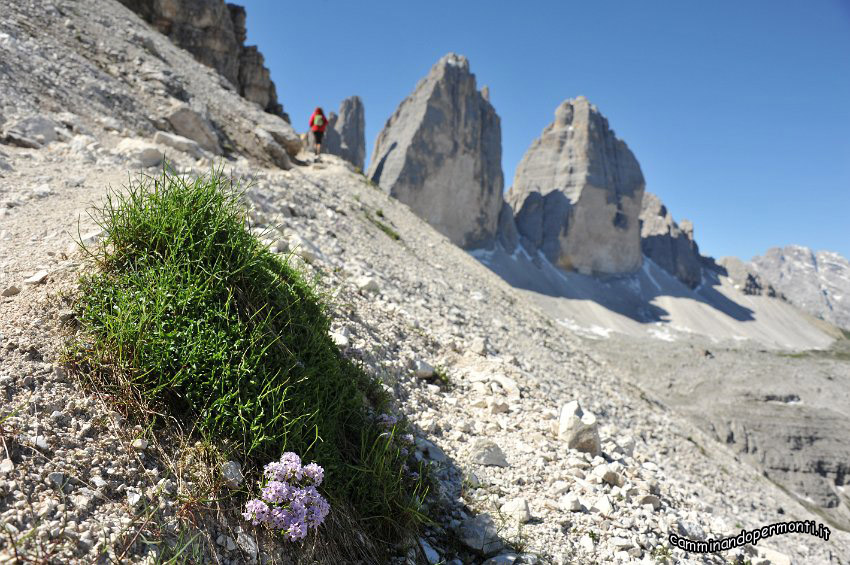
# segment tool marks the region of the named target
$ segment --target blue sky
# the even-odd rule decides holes
[[[299,131],[306,131],[306,121],[316,104],[335,111],[342,99],[355,93],[365,101],[368,154],[378,133],[395,108],[443,54],[453,51],[467,56],[480,86],[487,85],[502,123],[503,165],[507,188],[522,154],[553,118],[554,108],[564,99],[584,94],[602,111],[619,137],[625,140],[640,161],[649,190],[659,195],[677,219],[692,219],[703,254],[749,258],[775,245],[797,244],[837,251],[850,258],[850,0],[665,1],[449,2],[318,1],[293,3],[276,0],[243,0],[247,9],[248,43],[260,46],[286,111]]]

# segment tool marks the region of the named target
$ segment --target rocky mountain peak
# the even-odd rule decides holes
[[[618,274],[635,271],[641,264],[639,216],[645,183],[639,164],[625,143],[616,137],[604,116],[584,96],[563,101],[555,111],[555,119],[531,145],[519,165],[507,198],[516,214],[517,230],[526,249],[542,251],[552,263],[563,268],[590,274]]]
[[[469,73],[469,60],[464,56],[451,52],[442,57],[435,66],[435,68],[439,67],[444,69],[450,67],[461,69],[462,72]]]
[[[342,101],[338,114],[331,112],[328,118],[328,126],[323,144],[323,151],[339,156],[362,170],[364,166],[366,145],[365,138],[365,114],[363,102],[358,96],[352,96]]]
[[[413,92],[399,106],[377,138],[368,176],[390,194],[405,203],[417,214],[458,245],[465,248],[489,246],[496,234],[499,215],[502,205],[503,174],[501,168],[501,133],[500,120],[493,107],[477,88],[475,76],[470,72],[467,58],[450,52],[438,61],[418,84]]]

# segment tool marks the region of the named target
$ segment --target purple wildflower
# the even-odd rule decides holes
[[[280,457],[280,462],[286,465],[293,467],[301,467],[301,461],[300,457],[296,454],[292,452],[286,452]]]
[[[323,468],[315,463],[311,463],[303,467],[303,476],[311,481],[313,485],[318,486],[322,483],[324,473]]]
[[[270,481],[265,488],[262,489],[261,494],[264,501],[274,504],[280,504],[286,501],[290,496],[290,487],[287,483],[279,481]]]
[[[387,428],[391,428],[398,423],[398,419],[394,416],[387,414],[380,414],[377,419],[380,426]]]
[[[289,523],[289,525],[284,532],[286,536],[288,536],[291,541],[296,541],[302,539],[306,536],[307,532],[307,528],[305,522],[294,520]]]
[[[302,477],[302,473],[301,460],[297,454],[290,452],[286,452],[281,456],[280,461],[283,467],[283,471],[285,476],[285,480],[291,480],[300,481]]]
[[[279,462],[272,462],[265,465],[264,470],[264,474],[267,479],[275,481],[281,481],[285,480],[285,469],[283,465]]]
[[[255,499],[248,502],[243,517],[256,525],[265,524],[274,530],[280,531],[285,539],[292,541],[304,539],[310,529],[316,529],[324,521],[330,510],[330,505],[315,488],[322,483],[325,470],[314,462],[302,467],[300,458],[295,453],[287,452],[277,461],[267,464],[264,469],[265,485],[261,490],[261,499]]]
[[[266,503],[257,499],[252,499],[246,505],[246,510],[243,514],[244,519],[251,521],[254,526],[268,521],[270,514],[270,510]]]
[[[309,526],[315,528],[322,523],[329,512],[330,506],[328,502],[322,497],[318,496],[308,508],[307,513],[306,520]]]

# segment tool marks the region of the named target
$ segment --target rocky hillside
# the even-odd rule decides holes
[[[270,77],[269,71],[264,65],[264,57],[255,46],[244,46],[247,35],[246,26],[246,13],[244,7],[218,0],[163,1],[157,0],[119,0],[126,6],[138,14],[177,45],[188,51],[199,61],[219,72],[246,99],[257,104],[265,110],[289,120],[277,98],[276,88]]]
[[[809,313],[846,329],[850,329],[850,261],[838,253],[826,251],[814,251],[802,246],[787,246],[783,248],[772,248],[763,255],[752,259],[752,264],[760,275],[772,283],[791,302]]]
[[[791,306],[765,296],[743,295],[721,278],[697,292],[648,259],[633,277],[604,281],[579,273],[563,273],[543,258],[536,263],[519,248],[512,258],[495,242],[479,262],[424,212],[378,188],[344,159],[300,152],[300,138],[285,121],[241,97],[232,85],[115,0],[36,0],[11,3],[0,15],[0,126],[0,523],[0,562],[154,563],[173,558],[215,563],[342,562],[327,551],[335,544],[368,554],[378,543],[393,563],[729,563],[848,563],[850,535],[836,529],[828,541],[799,533],[775,537],[739,549],[703,555],[669,547],[668,534],[714,539],[783,520],[825,520],[794,491],[776,485],[782,451],[763,438],[782,421],[747,418],[727,444],[723,418],[701,411],[716,427],[703,425],[644,375],[625,361],[646,353],[666,371],[697,364],[702,372],[683,369],[670,389],[687,400],[683,386],[694,386],[702,400],[720,396],[731,368],[712,366],[709,348],[665,339],[660,311],[646,309],[650,296],[677,321],[731,340],[729,358],[754,353],[729,338],[739,333],[767,341],[828,342],[832,339]],[[342,522],[340,511],[304,545],[288,544],[240,516],[249,488],[243,479],[257,470],[207,457],[203,442],[168,443],[173,424],[144,429],[112,399],[71,377],[63,365],[62,349],[77,327],[73,308],[80,275],[92,267],[72,240],[94,245],[103,235],[84,213],[137,172],[155,175],[165,156],[191,179],[218,157],[235,179],[253,180],[244,197],[253,233],[304,272],[330,300],[331,334],[341,354],[381,378],[395,413],[415,424],[410,462],[425,461],[435,480],[430,499],[433,523],[410,539],[388,541],[360,537],[360,525]],[[398,194],[423,188],[448,209],[452,186],[486,195],[486,229],[462,232],[469,246],[514,225],[501,200],[501,179],[490,161],[499,122],[461,57],[447,57],[417,91],[425,97],[404,103],[377,144],[396,179],[416,179],[405,161],[390,166],[392,153],[434,143],[442,152],[424,155],[419,171],[446,180],[438,161],[451,134],[467,140],[446,164],[462,184],[399,185]],[[755,385],[759,362],[739,389],[757,390],[763,407],[794,403],[791,376],[771,390]],[[656,330],[654,341],[596,340],[613,326]],[[843,397],[816,383],[800,399],[815,406]],[[799,379],[812,372],[838,387],[834,369],[798,360]],[[831,465],[827,472],[840,502],[846,468]],[[466,107],[463,123],[478,120],[477,137],[466,138],[453,108]],[[819,450],[816,424],[794,420],[813,442]],[[568,311],[604,320],[598,328],[568,317]],[[534,277],[547,293],[524,290],[522,277]],[[399,119],[415,109],[429,115],[425,122]],[[493,273],[502,259],[515,270]],[[810,450],[796,450],[804,467]],[[759,450],[741,450],[742,437]],[[832,430],[843,430],[838,410]],[[566,292],[585,293],[572,302]]]

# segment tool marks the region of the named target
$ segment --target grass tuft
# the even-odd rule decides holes
[[[165,169],[159,177],[140,177],[123,192],[112,191],[93,216],[105,233],[101,246],[88,250],[97,269],[82,278],[78,314],[84,333],[68,354],[74,367],[94,385],[119,398],[136,398],[163,422],[171,415],[241,460],[256,474],[263,464],[290,450],[326,468],[323,490],[331,502],[353,510],[359,522],[378,539],[398,541],[423,522],[424,478],[415,479],[403,468],[406,460],[393,437],[402,428],[382,429],[373,418],[388,402],[376,381],[341,355],[328,334],[330,323],[322,299],[297,270],[263,246],[248,230],[240,192],[220,171],[192,180]]]
[[[368,221],[374,225],[382,231],[388,236],[392,239],[396,241],[400,241],[401,237],[395,230],[383,222],[371,216],[368,211],[364,212],[364,213]],[[383,211],[378,209],[377,215],[382,218],[384,218]]]

